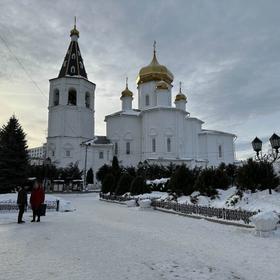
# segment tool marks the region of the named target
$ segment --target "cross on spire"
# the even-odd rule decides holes
[[[179,85],[179,93],[182,93],[182,82],[180,80]]]
[[[128,77],[126,77],[126,88],[128,88]]]
[[[156,41],[154,40],[153,46],[154,54],[156,54]]]
[[[74,18],[74,27],[76,30],[76,15]]]

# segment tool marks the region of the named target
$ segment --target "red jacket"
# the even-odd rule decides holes
[[[43,189],[40,187],[36,188],[38,189],[33,189],[31,193],[30,200],[30,202],[32,209],[38,209],[43,202],[44,204],[45,196]]]

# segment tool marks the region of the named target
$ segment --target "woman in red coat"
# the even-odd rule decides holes
[[[34,184],[33,189],[31,193],[30,200],[31,207],[33,211],[33,218],[31,222],[35,222],[36,217],[37,215],[37,222],[40,222],[40,215],[41,205],[44,203],[45,197],[44,191],[41,185],[38,181],[35,181]]]

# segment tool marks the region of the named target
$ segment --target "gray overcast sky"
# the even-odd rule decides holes
[[[280,106],[280,61],[279,57],[280,45],[280,1],[265,0],[261,1],[192,0],[156,0],[72,1],[68,0],[48,1],[11,1],[1,0],[0,31],[1,38],[0,43],[1,64],[0,73],[0,102],[1,106],[0,125],[4,124],[14,112],[19,119],[28,136],[29,147],[40,145],[45,141],[47,125],[47,112],[49,79],[57,76],[70,41],[69,32],[73,25],[73,17],[77,15],[77,27],[80,32],[79,44],[89,79],[97,85],[96,94],[96,134],[105,134],[104,116],[120,109],[120,93],[124,87],[126,74],[129,78],[129,86],[135,94],[134,107],[137,107],[136,88],[135,81],[139,70],[151,61],[153,40],[157,41],[158,61],[169,68],[175,76],[173,91],[174,97],[178,91],[179,80],[183,82],[183,91],[187,94],[188,100],[187,109],[192,115],[205,121],[204,128],[222,130],[234,133],[238,136],[236,147],[238,157],[245,157],[253,154],[249,142],[257,135],[266,140],[274,132],[279,133]],[[39,85],[40,91],[32,81]]]

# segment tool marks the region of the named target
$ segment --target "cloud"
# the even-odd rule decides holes
[[[178,91],[179,80],[183,82],[183,89],[188,97],[187,107],[192,116],[198,117],[205,121],[205,127],[233,132],[239,136],[235,146],[244,154],[244,147],[248,147],[247,152],[251,152],[249,143],[256,135],[267,137],[279,128],[277,120],[280,116],[278,112],[280,85],[279,81],[280,67],[279,53],[280,45],[279,15],[280,1],[275,1],[170,1],[166,0],[142,1],[32,1],[2,1],[2,15],[0,21],[0,33],[11,51],[11,53],[0,39],[0,49],[2,60],[0,71],[0,101],[5,107],[0,116],[0,124],[4,123],[14,111],[18,115],[29,136],[30,146],[40,145],[44,138],[47,125],[47,116],[48,80],[57,76],[69,43],[69,32],[73,24],[73,18],[76,14],[80,38],[79,42],[89,79],[97,84],[96,95],[96,134],[105,134],[104,116],[120,109],[120,93],[124,87],[125,76],[129,76],[129,86],[136,96],[137,90],[135,82],[139,69],[151,61],[153,40],[157,40],[157,52],[160,63],[165,64],[175,75],[173,95]],[[19,65],[15,56],[21,62],[25,70]],[[137,97],[133,105],[137,106]]]

